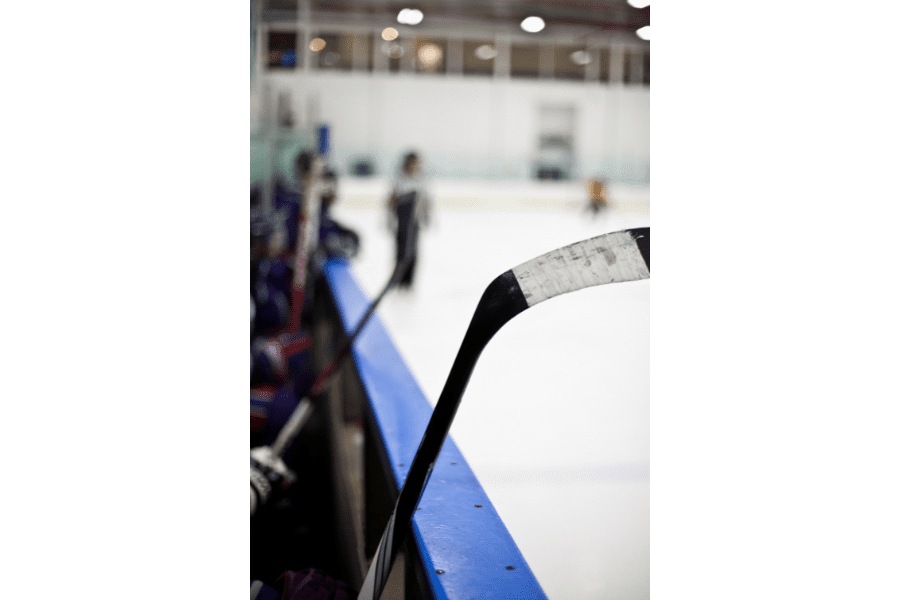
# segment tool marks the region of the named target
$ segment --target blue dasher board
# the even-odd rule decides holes
[[[448,437],[424,493],[412,525],[412,536],[423,562],[423,568],[434,598],[451,600],[492,599],[546,600],[546,596],[479,482],[452,439]],[[377,313],[356,340],[352,355],[386,454],[391,465],[393,483],[399,492],[432,412],[431,407],[388,334]],[[348,263],[338,258],[325,263],[324,272],[345,331],[352,331],[369,306],[370,300],[361,289]]]

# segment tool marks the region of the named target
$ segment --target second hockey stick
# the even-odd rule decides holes
[[[280,458],[296,437],[312,413],[313,404],[310,398],[314,398],[321,394],[334,374],[352,350],[353,344],[389,290],[396,286],[406,273],[415,257],[411,249],[412,228],[407,233],[408,238],[405,253],[401,261],[397,263],[391,276],[384,288],[370,304],[366,312],[361,318],[352,332],[345,340],[338,352],[328,365],[319,374],[308,392],[302,395],[302,399],[280,431],[271,447],[274,454]]]
[[[439,455],[477,360],[489,341],[505,323],[536,304],[562,294],[597,285],[646,279],[650,277],[650,228],[640,228],[606,234],[558,249],[526,262],[500,275],[486,289],[477,307],[407,475],[360,592],[357,600],[379,600],[392,565],[404,541],[414,514]]]
[[[309,391],[305,393],[278,434],[271,447],[259,447],[251,450],[251,464],[255,460],[262,466],[273,472],[280,474],[281,478],[288,482],[294,477],[282,459],[284,454],[296,438],[312,414],[314,407],[313,399],[323,392],[331,378],[349,354],[355,341],[388,291],[400,281],[413,259],[412,253],[408,252],[401,262],[397,264],[387,284],[371,304],[352,332],[345,340],[337,354],[325,368],[319,373]],[[258,507],[266,502],[272,491],[272,487],[264,474],[251,466],[250,505],[250,517],[254,516]]]

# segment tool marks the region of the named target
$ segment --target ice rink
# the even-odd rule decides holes
[[[450,433],[468,460],[548,596],[553,599],[647,599],[650,594],[650,467],[649,463],[650,333],[650,280],[591,288],[537,305],[509,322],[488,345],[473,375]],[[384,299],[379,314],[430,402],[435,403],[483,289],[499,274],[542,253],[601,233],[649,225],[649,188],[612,186],[614,209],[596,219],[582,210],[586,197],[579,185],[530,183],[511,187],[498,183],[435,185],[436,219],[421,235],[415,286],[411,292],[394,291]],[[353,263],[357,278],[371,297],[385,285],[393,267],[394,241],[387,228],[383,185],[343,179],[333,217],[361,233],[363,250]]]

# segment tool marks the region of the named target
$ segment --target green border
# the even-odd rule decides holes
[[[7,348],[13,355],[3,374],[9,408],[3,423],[9,493],[5,494],[5,597],[227,598],[247,589],[249,570],[249,526],[247,518],[247,217],[246,200],[247,137],[246,6],[166,1],[131,8],[110,2],[10,8],[5,14],[11,63],[4,96],[5,146],[13,151],[4,158],[5,197],[4,240],[11,245],[5,257]]]

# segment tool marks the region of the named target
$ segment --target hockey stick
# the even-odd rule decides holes
[[[305,424],[312,411],[312,402],[310,398],[318,396],[325,388],[331,378],[349,354],[352,349],[353,344],[387,292],[395,286],[402,277],[412,257],[406,257],[401,263],[397,265],[389,281],[369,307],[351,334],[345,340],[338,353],[326,367],[320,372],[308,393],[306,393],[289,419],[282,428],[272,446],[272,450],[277,456],[281,456]]]
[[[281,429],[272,446],[272,450],[275,455],[280,457],[296,437],[312,413],[312,403],[310,398],[317,397],[323,391],[333,375],[351,352],[353,344],[384,297],[402,279],[414,258],[412,248],[413,226],[407,232],[407,242],[402,260],[398,262],[388,282],[371,304],[350,335],[345,340],[338,353],[326,367],[320,372],[308,393],[304,394],[302,399],[289,419]]]
[[[504,324],[533,305],[561,294],[597,285],[646,279],[650,276],[649,227],[606,234],[558,249],[526,262],[500,275],[486,289],[477,307],[410,468],[363,584],[358,600],[379,600],[391,567],[403,542],[415,511],[433,469],[477,360],[488,342]]]
[[[288,332],[295,334],[300,332],[302,310],[307,286],[306,276],[309,259],[318,237],[319,200],[320,177],[324,167],[324,162],[318,155],[312,155],[309,159],[308,171],[303,174],[303,192],[304,196],[300,211],[302,221],[301,226],[298,230],[298,242],[295,255],[294,267],[294,277],[292,283]]]

